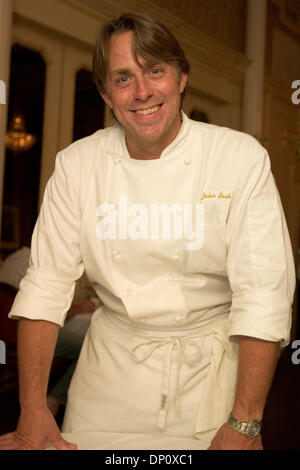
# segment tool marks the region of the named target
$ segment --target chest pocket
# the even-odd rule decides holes
[[[183,257],[182,268],[183,272],[190,273],[198,273],[221,274],[226,275],[226,262],[227,258],[226,239],[226,211],[214,206],[205,208],[204,227],[204,236],[202,248],[197,250],[186,250]]]

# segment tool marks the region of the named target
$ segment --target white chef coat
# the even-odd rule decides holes
[[[241,132],[190,120],[184,113],[181,129],[174,141],[164,150],[159,159],[139,160],[130,158],[126,147],[124,131],[119,125],[98,132],[73,144],[58,154],[54,173],[48,182],[41,211],[32,237],[31,262],[9,316],[48,320],[63,325],[74,291],[74,283],[81,275],[84,269],[103,305],[94,314],[70,388],[64,428],[64,432],[93,431],[134,432],[160,432],[186,437],[194,435],[207,444],[226,418],[233,404],[237,364],[237,345],[234,335],[245,335],[288,344],[291,321],[291,309],[295,286],[295,267],[285,218],[266,150],[253,138]],[[183,213],[186,207],[202,207],[204,219],[197,219],[195,211],[190,228],[204,235],[203,247],[188,249],[187,231],[177,238],[174,226],[166,236],[162,234],[162,221],[158,239],[151,235],[157,228],[150,216],[153,204],[175,204],[175,212],[184,225]]]

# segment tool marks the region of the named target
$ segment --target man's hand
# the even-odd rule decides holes
[[[249,439],[244,435],[237,431],[233,429],[227,424],[225,423],[218,431],[207,450],[263,450],[262,442],[260,434],[253,439]]]
[[[73,302],[67,314],[67,319],[69,319],[74,316],[80,314],[88,313],[92,313],[94,312],[96,308],[95,304],[90,300],[86,300],[88,301],[79,301]]]
[[[52,445],[59,450],[73,450],[77,449],[76,444],[72,444],[63,439],[55,420],[46,406],[44,409],[32,411],[22,412],[21,413],[16,431],[0,436],[0,450],[42,450],[48,445]]]

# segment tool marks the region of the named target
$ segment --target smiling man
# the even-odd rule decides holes
[[[144,15],[128,14],[110,22],[100,32],[94,56],[94,79],[103,98],[115,115],[118,124],[74,143],[58,155],[54,174],[48,183],[40,215],[32,238],[31,263],[10,313],[10,318],[19,318],[20,418],[16,432],[0,437],[0,448],[42,448],[50,442],[58,449],[75,448],[63,439],[46,406],[47,381],[58,329],[63,324],[72,299],[75,281],[85,271],[103,305],[94,313],[70,387],[63,431],[68,433],[103,432],[144,436],[160,436],[162,450],[165,438],[193,438],[200,449],[262,449],[261,428],[264,407],[275,369],[280,348],[288,345],[295,280],[294,262],[285,219],[266,150],[253,138],[240,132],[191,120],[180,110],[190,68],[185,55],[175,38],[164,25]],[[169,217],[167,234],[160,232],[161,220],[165,213]],[[201,244],[192,242],[191,234],[199,236]],[[157,208],[149,230],[149,215]],[[192,217],[196,209],[201,217]]]

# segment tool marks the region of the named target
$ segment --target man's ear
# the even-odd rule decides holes
[[[180,74],[180,83],[179,81],[180,93],[182,93],[183,92],[186,86],[188,78],[188,75],[186,73],[182,72]]]
[[[111,99],[107,93],[105,92],[101,92],[100,94],[105,103],[112,109],[112,103]]]

